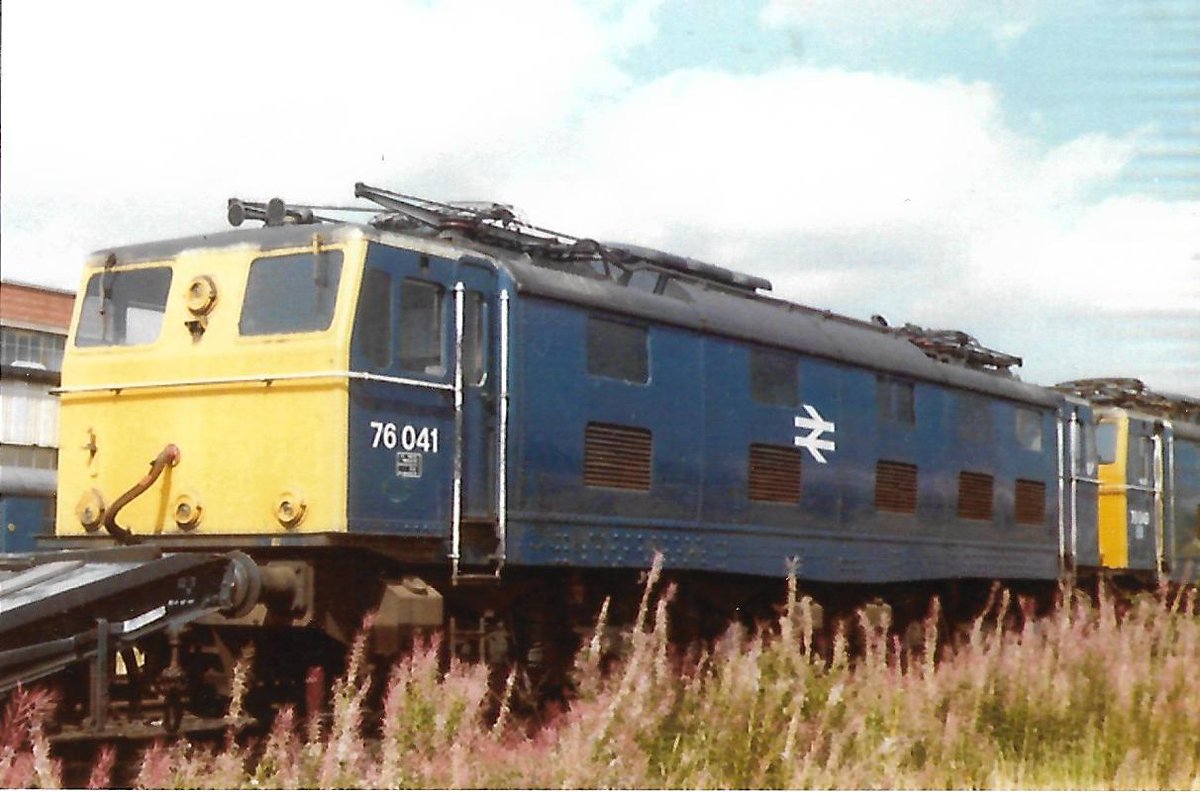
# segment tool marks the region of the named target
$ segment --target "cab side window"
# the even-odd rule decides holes
[[[1144,436],[1129,437],[1128,457],[1129,481],[1142,486],[1151,486],[1154,481],[1154,442],[1152,437]]]
[[[1014,427],[1016,440],[1020,448],[1030,451],[1039,452],[1043,450],[1043,438],[1042,415],[1036,410],[1018,407],[1015,411],[1015,423]]]
[[[441,285],[409,278],[401,282],[399,306],[399,338],[398,342],[399,364],[405,370],[429,374],[445,374],[443,306],[444,289]]]
[[[465,385],[481,385],[484,379],[485,365],[485,345],[486,307],[483,294],[473,291],[466,291],[464,297],[463,348],[463,374]]]
[[[366,361],[374,368],[385,369],[391,365],[393,344],[392,339],[392,276],[383,270],[371,268],[365,272],[357,316],[359,347]]]

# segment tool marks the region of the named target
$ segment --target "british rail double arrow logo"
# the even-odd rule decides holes
[[[817,462],[824,464],[827,460],[823,453],[827,451],[831,452],[836,450],[835,440],[822,438],[827,433],[835,433],[835,424],[824,419],[814,406],[804,403],[802,407],[808,416],[795,416],[794,425],[797,429],[808,430],[808,434],[804,436],[795,436],[794,441],[795,445],[807,450]]]

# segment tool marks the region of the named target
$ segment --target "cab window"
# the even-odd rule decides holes
[[[445,374],[443,331],[443,287],[433,283],[407,278],[401,282],[399,314],[399,363],[402,369],[427,374]]]
[[[464,382],[468,385],[481,385],[484,379],[485,369],[485,317],[486,307],[482,293],[468,290],[465,294],[464,311],[463,346],[462,352],[463,358]]]
[[[1100,464],[1107,465],[1114,463],[1117,458],[1117,445],[1119,428],[1117,424],[1104,422],[1099,424],[1096,429],[1097,450]]]
[[[1099,462],[1099,455],[1097,447],[1097,429],[1095,425],[1084,424],[1082,428],[1082,442],[1078,445],[1076,452],[1075,471],[1087,477],[1092,477],[1096,475]]]
[[[390,273],[370,267],[364,274],[357,315],[359,348],[369,364],[376,369],[387,369],[392,363],[392,279]]]
[[[1129,438],[1128,449],[1128,480],[1133,483],[1145,486],[1153,484],[1154,478],[1154,442],[1151,437],[1143,436]]]
[[[173,272],[167,266],[142,269],[119,271],[110,270],[93,275],[86,288],[75,343],[77,347],[127,346],[152,343],[159,337]]]
[[[1043,438],[1042,415],[1036,410],[1018,407],[1015,411],[1015,435],[1018,445],[1023,449],[1036,452],[1042,451],[1043,445]]]
[[[332,322],[344,254],[339,250],[313,252],[257,258],[251,263],[238,331],[244,336],[301,333],[326,330]]]

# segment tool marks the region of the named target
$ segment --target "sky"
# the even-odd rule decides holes
[[[226,198],[348,204],[358,181],[437,199],[494,200],[516,205],[531,222],[579,236],[652,246],[771,279],[778,297],[853,316],[967,331],[988,347],[1024,357],[1021,379],[1045,385],[1082,377],[1138,376],[1153,388],[1200,396],[1200,0],[553,0],[276,3],[7,0],[0,23],[0,268],[5,279],[74,289],[85,255],[99,248],[223,229]]]

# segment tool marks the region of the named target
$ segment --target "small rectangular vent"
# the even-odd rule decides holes
[[[794,504],[799,502],[801,491],[801,451],[798,449],[757,444],[751,444],[749,451],[748,493],[751,500]]]
[[[957,516],[963,519],[989,521],[993,520],[994,484],[993,476],[987,474],[963,471],[959,474]]]
[[[651,490],[652,472],[652,434],[648,429],[607,424],[589,423],[585,430],[584,457],[584,483],[588,486],[647,491]]]
[[[1046,487],[1044,482],[1018,479],[1015,485],[1015,520],[1018,524],[1041,525],[1045,523],[1046,517],[1045,501]]]
[[[917,499],[917,466],[906,463],[879,460],[876,467],[875,505],[877,510],[898,513],[915,514]]]

